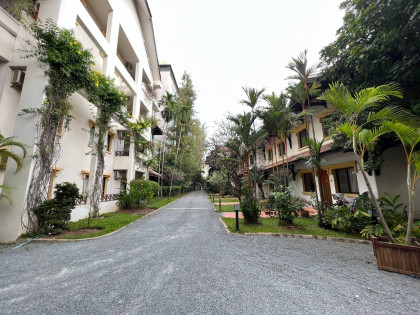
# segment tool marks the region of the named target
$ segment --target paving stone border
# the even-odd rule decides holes
[[[362,244],[371,245],[373,241],[367,240],[363,240],[346,238],[336,237],[321,236],[311,235],[299,234],[277,233],[268,233],[258,232],[254,233],[242,232],[231,232],[225,223],[220,216],[219,219],[222,223],[227,233],[248,236],[263,236],[286,237],[291,238],[312,239],[325,240],[329,241],[349,243]]]

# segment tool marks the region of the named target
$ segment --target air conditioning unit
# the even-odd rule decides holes
[[[125,134],[123,130],[118,130],[117,133],[118,139],[121,140],[125,139]]]
[[[114,170],[114,179],[125,179],[126,177],[126,172],[128,171],[124,170]]]
[[[24,81],[25,76],[25,72],[21,70],[15,70],[14,69],[12,78],[11,83],[12,86],[22,86]]]

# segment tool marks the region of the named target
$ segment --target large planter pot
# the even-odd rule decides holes
[[[420,276],[420,247],[389,243],[388,237],[374,236],[372,239],[373,248],[379,270],[383,270],[410,275]]]

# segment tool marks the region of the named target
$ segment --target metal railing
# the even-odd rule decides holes
[[[129,151],[115,151],[115,156],[129,156]]]
[[[102,202],[113,201],[117,200],[119,195],[121,194],[105,194],[107,195],[103,195],[101,199]]]

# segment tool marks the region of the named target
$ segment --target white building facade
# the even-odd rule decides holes
[[[60,27],[73,30],[75,37],[86,49],[90,49],[95,63],[93,70],[111,76],[129,98],[128,111],[138,120],[142,116],[151,117],[159,110],[155,100],[147,95],[150,88],[157,89],[161,88],[159,66],[151,16],[147,0],[43,0],[40,4],[38,18],[42,20],[50,19]],[[28,155],[25,160],[25,168],[15,175],[15,163],[9,162],[5,170],[0,170],[0,183],[12,187],[12,205],[5,199],[0,199],[0,242],[13,242],[23,231],[21,224],[21,216],[29,183],[32,175],[34,145],[36,141],[38,116],[32,115],[17,115],[25,108],[39,108],[43,102],[44,90],[47,80],[36,59],[23,58],[22,50],[30,49],[29,43],[36,44],[30,35],[11,14],[8,2],[3,0],[0,4],[0,100],[0,133],[7,137],[14,137],[27,146]],[[96,166],[96,157],[92,153],[96,108],[86,100],[82,93],[75,93],[70,98],[72,119],[69,130],[61,135],[61,155],[53,169],[53,175],[50,181],[49,190],[50,197],[55,184],[65,182],[76,183],[81,192],[91,189],[93,182],[93,176]],[[116,196],[125,186],[125,182],[146,174],[146,169],[140,164],[136,162],[133,143],[127,138],[128,132],[126,127],[114,121],[106,139],[105,169],[103,175],[103,196],[101,206],[101,213],[116,210]],[[88,206],[82,198],[72,213],[71,221],[86,217],[88,213]],[[12,77],[19,69],[24,75],[20,83],[11,85]],[[144,140],[151,140],[152,132],[148,127],[144,132]]]

